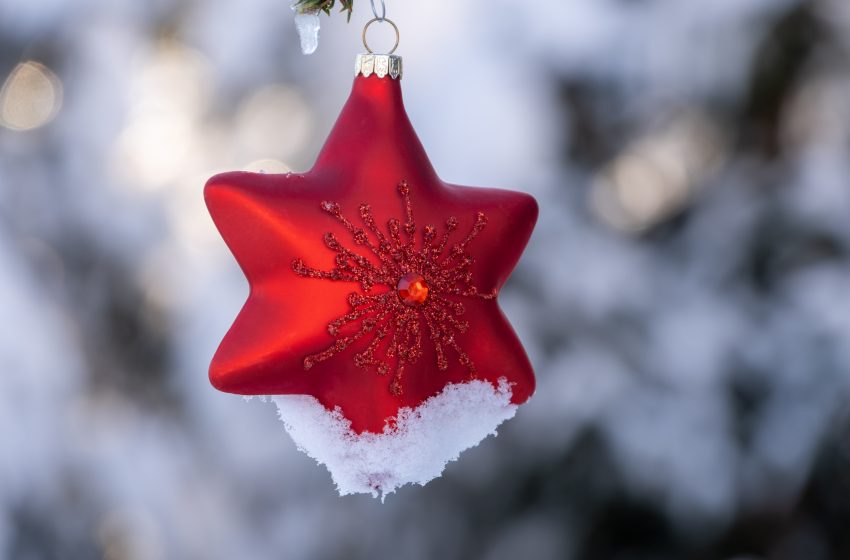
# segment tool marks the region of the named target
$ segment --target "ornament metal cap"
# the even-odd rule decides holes
[[[402,68],[402,57],[396,55],[386,54],[358,54],[356,58],[355,67],[355,76],[361,75],[364,77],[368,77],[374,74],[379,78],[384,78],[388,76],[392,79],[400,79],[403,73]]]
[[[362,34],[362,42],[368,53],[357,55],[355,66],[355,76],[361,75],[367,78],[373,74],[381,78],[388,76],[393,79],[400,79],[402,75],[402,58],[393,54],[398,47],[400,39],[400,32],[398,27],[392,20],[385,18],[385,14],[379,17],[375,11],[376,17],[365,24]],[[367,32],[373,23],[385,23],[390,25],[395,33],[395,44],[387,54],[375,54],[367,40]]]

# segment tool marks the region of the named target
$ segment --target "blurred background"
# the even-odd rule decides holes
[[[337,497],[327,472],[297,451],[277,420],[274,405],[215,392],[206,382],[208,360],[247,296],[247,285],[204,209],[201,189],[207,177],[223,170],[307,171],[349,92],[361,26],[372,15],[366,0],[356,0],[353,20],[324,16],[318,53],[302,56],[287,0],[0,0],[0,559],[306,559],[845,560],[850,558],[850,3],[845,0],[546,0],[388,1],[388,15],[401,26],[406,107],[436,167],[447,182],[527,190],[541,202],[540,226],[501,300],[537,368],[539,392],[509,423],[426,487],[405,487],[382,504],[370,497]]]

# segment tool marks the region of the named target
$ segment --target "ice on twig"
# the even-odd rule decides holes
[[[300,450],[327,467],[341,495],[367,493],[383,498],[405,484],[413,483],[423,485],[441,475],[447,463],[458,458],[461,452],[475,446],[488,436],[493,435],[500,424],[514,416],[517,406],[511,403],[511,387],[503,377],[497,387],[488,382],[479,380],[456,384],[448,384],[441,393],[426,400],[415,409],[402,407],[394,424],[385,426],[382,434],[367,433],[357,434],[350,428],[351,424],[338,409],[331,411],[323,407],[313,396],[297,395],[277,396],[273,398],[285,427]]]
[[[295,18],[295,23],[300,39],[301,47],[303,54],[308,55],[313,53],[317,49],[318,43],[318,36],[320,28],[319,11],[303,12],[296,11]]]

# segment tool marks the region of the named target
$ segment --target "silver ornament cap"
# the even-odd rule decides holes
[[[368,77],[374,74],[379,78],[389,77],[392,79],[401,79],[403,72],[402,57],[390,54],[369,54],[358,54],[355,63],[355,76],[359,76]]]
[[[364,26],[362,34],[362,42],[368,53],[357,55],[355,63],[355,76],[369,77],[373,74],[382,79],[388,76],[392,79],[400,79],[402,75],[402,57],[393,54],[399,46],[400,34],[398,26],[391,20],[385,17],[385,9],[382,16],[378,16],[373,4],[373,8],[376,17],[368,22]],[[370,46],[367,40],[367,33],[371,25],[376,23],[384,23],[391,26],[395,34],[395,42],[392,48],[385,54],[376,54]]]

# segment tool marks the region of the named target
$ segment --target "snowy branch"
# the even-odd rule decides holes
[[[332,8],[336,5],[336,0],[297,0],[294,4],[296,11],[301,14],[308,13],[315,13],[319,11],[323,11],[330,16]],[[341,8],[340,12],[347,12],[347,17],[350,22],[353,6],[353,0],[340,0]]]

